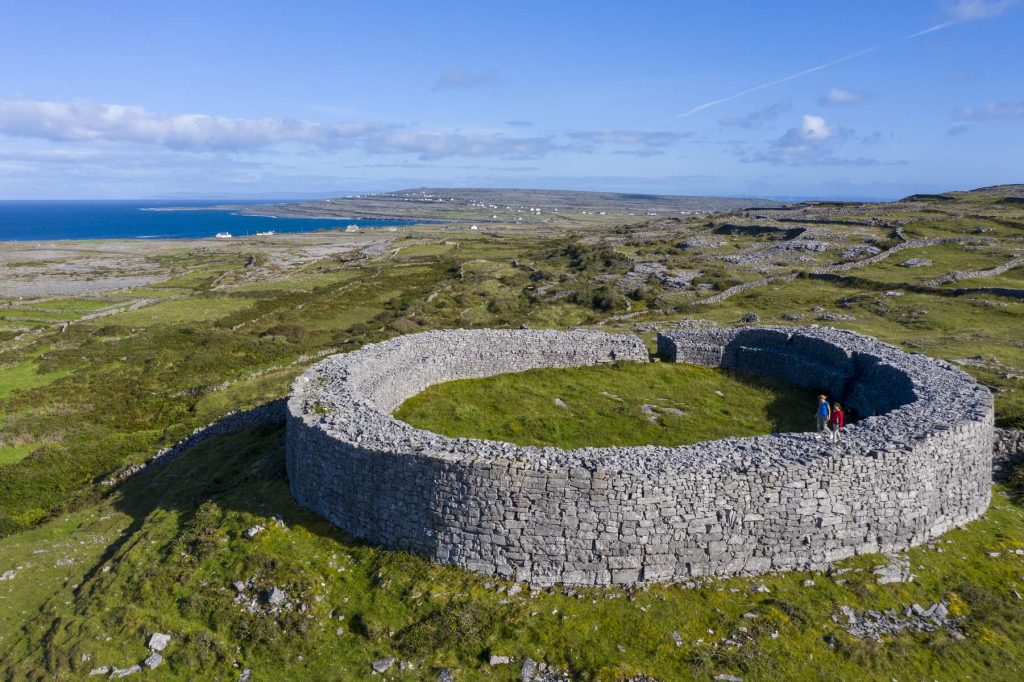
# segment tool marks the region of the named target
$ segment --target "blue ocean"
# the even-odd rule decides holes
[[[147,239],[207,238],[226,231],[236,237],[271,231],[279,233],[345,229],[348,225],[356,224],[362,228],[374,228],[411,224],[407,221],[392,220],[284,218],[238,215],[234,211],[213,209],[217,205],[266,204],[272,202],[219,200],[210,201],[0,201],[0,241],[110,239],[136,238]],[[192,209],[179,211],[152,210],[178,207]]]

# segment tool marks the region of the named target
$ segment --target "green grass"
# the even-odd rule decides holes
[[[72,372],[59,370],[50,372],[40,372],[37,362],[31,361],[25,361],[16,364],[0,367],[0,401],[10,397],[15,391],[32,389],[45,386],[62,377],[70,375]]]
[[[1019,266],[1000,275],[984,278],[960,280],[942,285],[946,288],[996,287],[1000,287],[1020,289],[1024,289],[1024,266]]]
[[[244,298],[228,297],[194,297],[183,299],[161,302],[116,315],[117,324],[129,326],[146,326],[154,324],[167,324],[213,320],[241,310],[251,305],[252,301]]]
[[[524,445],[552,445],[564,448],[641,445],[645,444],[673,446],[733,436],[744,437],[775,432],[809,430],[814,409],[814,394],[779,381],[684,364],[662,363],[625,363],[612,365],[559,369],[540,369],[479,379],[459,380],[436,385],[407,400],[394,415],[410,424],[450,436],[502,440]]]
[[[8,464],[12,464],[19,461],[30,454],[36,446],[32,444],[23,444],[19,445],[13,445],[0,447],[0,465]]]
[[[511,584],[356,541],[293,503],[286,484],[281,427],[263,427],[208,441],[171,464],[142,474],[92,508],[60,517],[37,529],[0,540],[0,570],[17,569],[15,579],[0,583],[0,675],[6,679],[77,678],[96,665],[128,666],[145,658],[147,635],[157,630],[173,634],[161,667],[146,676],[159,680],[234,679],[246,667],[262,680],[369,680],[371,661],[390,655],[415,663],[415,670],[387,675],[389,679],[434,680],[440,668],[452,668],[456,680],[518,680],[518,665],[490,667],[489,654],[531,657],[569,671],[575,680],[615,680],[642,673],[667,681],[704,680],[726,672],[752,682],[767,680],[1017,680],[1024,669],[1024,610],[1011,590],[1024,588],[1024,558],[1010,551],[1024,547],[1024,511],[998,490],[985,517],[909,553],[915,582],[879,586],[870,570],[886,560],[873,554],[841,562],[833,574],[796,572],[752,578],[699,581],[698,587],[655,586],[642,590],[603,589],[545,590],[531,597],[528,589],[512,598],[494,588]],[[943,632],[904,634],[877,642],[855,639],[831,619],[843,604],[860,610],[894,608],[945,600],[968,636],[957,641]],[[277,614],[248,613],[248,601],[236,603],[232,581],[252,579],[255,597],[273,585],[284,589],[296,607]],[[241,532],[259,522],[269,527],[251,541]],[[722,644],[723,637],[743,642],[739,647]],[[274,513],[284,518],[285,527],[274,526]]]
[[[76,312],[68,311],[44,310],[33,307],[26,308],[5,308],[0,318],[4,320],[26,320],[46,322],[57,322],[77,319],[80,315]]]
[[[85,314],[113,306],[118,302],[114,299],[60,299],[58,300],[49,300],[37,304],[39,307],[51,309],[64,310],[69,312]]]
[[[398,245],[402,247],[398,254],[398,258],[411,257],[438,256],[449,253],[455,248],[454,244],[446,244],[436,242],[432,243],[419,243],[406,246]]]
[[[1005,251],[989,247],[978,250],[971,250],[956,244],[945,245],[904,250],[874,265],[852,271],[851,273],[871,280],[885,283],[918,282],[932,279],[954,271],[988,269],[1005,263],[1008,259],[1008,255]],[[905,267],[899,264],[914,258],[921,258],[933,261],[930,265],[914,267]]]
[[[42,337],[13,357],[17,361],[0,374],[0,390],[18,392],[0,406],[8,412],[3,434],[10,444],[45,443],[15,465],[0,467],[0,536],[32,526],[56,512],[88,505],[103,492],[102,480],[225,413],[285,395],[290,377],[304,366],[291,366],[299,357],[347,344],[347,348],[419,327],[429,311],[422,301],[428,293],[451,275],[437,264],[379,270],[357,264],[358,273],[344,272],[335,283],[304,292],[274,291],[170,301],[72,326],[66,333]],[[252,375],[271,368],[283,369],[266,377]]]
[[[306,272],[294,273],[285,278],[279,280],[259,281],[236,285],[232,285],[230,292],[249,292],[282,290],[291,291],[311,291],[319,287],[337,284],[342,281],[350,281],[356,277],[356,273],[349,270],[339,270],[331,272]]]
[[[610,251],[663,260],[672,268],[704,270],[704,280],[724,286],[762,276],[757,266],[723,264],[675,247],[685,236],[707,234],[704,217],[651,239],[647,227],[589,228],[578,235],[458,235],[459,249],[439,244],[453,235],[424,233],[404,258],[333,258],[291,266],[273,259],[274,279],[253,276],[245,266],[249,253],[168,252],[152,259],[172,279],[130,293],[185,298],[48,331],[0,349],[0,509],[0,570],[17,569],[15,580],[0,582],[0,679],[78,678],[95,664],[130,665],[145,656],[145,636],[155,628],[175,634],[165,663],[147,679],[234,679],[247,666],[258,680],[367,679],[371,660],[390,655],[417,663],[415,670],[384,677],[435,680],[440,667],[452,667],[457,680],[514,680],[519,666],[489,668],[489,653],[535,658],[568,670],[576,680],[616,680],[642,671],[663,680],[706,680],[725,672],[750,680],[1015,680],[1023,678],[1024,611],[1012,590],[1024,591],[1024,558],[1005,550],[1024,547],[1024,509],[998,492],[986,517],[908,554],[918,578],[911,584],[878,586],[866,569],[883,561],[874,555],[843,562],[844,575],[792,573],[752,580],[714,580],[690,590],[666,585],[643,590],[556,590],[511,598],[488,587],[492,580],[360,543],[294,506],[288,493],[279,428],[252,430],[211,442],[112,491],[99,482],[222,414],[283,396],[292,377],[326,348],[351,349],[398,334],[434,328],[485,326],[555,328],[592,324],[614,332],[696,316],[730,325],[752,310],[766,323],[794,324],[783,313],[803,313],[803,324],[828,324],[868,333],[910,350],[953,361],[980,355],[986,366],[965,368],[997,392],[997,424],[1024,426],[1024,384],[1011,373],[1024,366],[1024,303],[985,295],[947,296],[901,286],[951,270],[1005,262],[994,250],[938,249],[931,271],[893,265],[919,253],[898,254],[883,268],[854,270],[842,282],[801,279],[748,292],[708,307],[689,302],[705,293],[654,287],[630,304],[641,316],[615,321],[582,296],[560,297],[556,292],[585,292],[614,281],[630,264],[607,256],[598,239],[617,237]],[[600,367],[601,381],[544,381],[517,397],[530,428],[513,419],[496,438],[539,437],[570,446],[600,438],[653,442],[718,437],[707,428],[726,418],[718,395],[673,378],[696,368],[647,365],[628,368]],[[900,635],[878,644],[854,639],[832,620],[841,605],[875,609],[942,599],[963,619],[968,638],[958,642],[941,633]],[[790,410],[796,429],[809,427],[806,393],[783,401],[787,387],[758,387],[739,377],[711,373],[726,402],[754,390],[753,433],[774,430],[779,411]],[[232,580],[250,578],[262,589],[277,584],[308,606],[304,614],[252,615],[233,602]],[[882,205],[865,213],[905,222],[910,236],[965,236],[982,220],[956,218],[963,206],[929,217]],[[454,395],[453,411],[427,406],[432,419],[458,417],[475,430],[513,399],[487,404]],[[289,522],[244,542],[239,533],[276,512]],[[687,409],[685,418],[663,411],[656,425],[638,411],[642,404]],[[1020,280],[1020,268],[997,279],[965,281],[960,286],[1006,285]],[[849,321],[817,322],[814,305],[855,317]],[[751,639],[739,648],[720,644],[742,625]],[[0,322],[0,342],[29,325]],[[93,306],[51,302],[55,310],[85,312]],[[986,235],[1020,235],[1020,229],[1002,226]],[[731,239],[726,254],[751,240]],[[1022,490],[1023,469],[1008,487]],[[753,622],[741,618],[749,609],[762,615]],[[1001,208],[1008,219],[1021,211]]]

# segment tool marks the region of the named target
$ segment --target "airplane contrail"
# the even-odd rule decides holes
[[[887,42],[877,44],[813,67],[770,81],[748,88],[726,97],[706,102],[676,116],[676,118],[686,118],[697,113],[744,96],[750,93],[777,85],[811,74],[900,43],[954,26],[980,17],[958,17],[915,32]],[[1002,4],[998,14],[1012,5],[1016,4],[1022,0],[1012,0]]]

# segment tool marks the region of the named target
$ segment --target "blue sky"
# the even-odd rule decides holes
[[[6,2],[0,24],[0,198],[304,197],[425,185],[531,187],[694,194],[879,198],[1024,180],[1024,3],[1017,0],[690,2],[434,2],[132,2]]]

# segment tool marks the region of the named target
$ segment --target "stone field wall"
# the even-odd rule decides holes
[[[990,393],[952,365],[901,351],[864,335],[825,328],[697,328],[658,335],[659,353],[666,359],[776,376],[806,387],[826,391],[864,417],[844,430],[844,442],[833,446],[817,433],[793,433],[719,440],[678,447],[585,448],[572,451],[448,437],[414,428],[390,415],[404,400],[438,382],[539,368],[648,361],[648,352],[639,337],[585,331],[447,330],[404,336],[321,361],[296,380],[287,407],[287,467],[294,499],[355,536],[477,571],[542,585],[558,583],[596,585],[676,580],[698,575],[750,574],[776,570],[819,568],[857,553],[904,550],[979,516],[989,502],[992,460],[993,411]],[[814,404],[808,404],[808,425],[813,423]]]

